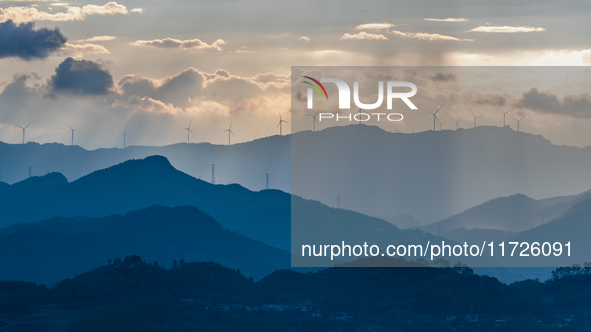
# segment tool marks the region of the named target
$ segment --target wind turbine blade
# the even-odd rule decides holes
[[[192,133],[191,129],[188,130],[191,134],[192,135],[194,136],[193,131]]]
[[[236,136],[231,130],[230,132],[235,138]]]

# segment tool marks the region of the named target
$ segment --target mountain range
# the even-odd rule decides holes
[[[377,217],[407,215],[424,225],[439,221],[495,198],[509,196],[518,193],[537,199],[579,193],[591,188],[591,178],[587,178],[587,165],[591,163],[591,149],[556,145],[540,136],[514,131],[507,127],[479,127],[467,129],[420,132],[412,134],[387,132],[379,128],[362,124],[328,128],[317,132],[300,132],[287,136],[273,136],[229,146],[213,145],[207,143],[174,145],[161,147],[136,146],[88,151],[76,146],[28,143],[23,145],[0,144],[0,168],[1,180],[11,184],[27,178],[29,164],[34,176],[55,172],[61,173],[72,182],[91,172],[109,167],[130,159],[144,158],[151,155],[163,155],[178,169],[197,178],[211,181],[213,163],[216,183],[238,183],[251,190],[266,189],[266,174],[269,173],[269,188],[274,188],[336,207],[338,194],[341,207]]]

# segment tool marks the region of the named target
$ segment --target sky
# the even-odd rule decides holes
[[[485,72],[496,73],[495,69],[482,66],[587,66],[591,65],[590,22],[591,3],[584,1],[563,1],[560,6],[548,1],[260,1],[136,1],[102,2],[0,1],[0,140],[9,143],[22,143],[22,127],[28,125],[25,140],[42,143],[50,142],[71,143],[71,128],[75,129],[75,143],[88,149],[122,147],[124,130],[127,126],[128,144],[163,145],[187,141],[187,127],[191,124],[191,142],[227,143],[227,129],[232,125],[236,143],[279,134],[279,113],[287,122],[291,120],[291,86],[300,82],[292,73],[292,66],[478,66]],[[528,119],[522,123],[520,130],[545,136],[555,144],[591,146],[589,94],[583,88],[585,67],[570,84],[574,90],[566,89],[565,76],[555,82],[542,79],[524,80],[500,106]],[[502,125],[495,105],[478,108],[478,97],[502,93],[499,78],[454,92],[474,94],[470,104],[447,107],[445,117],[462,119],[465,127],[472,121],[471,106],[482,113],[481,125]],[[417,112],[412,131],[432,130],[428,111],[441,100],[433,97],[433,104]],[[389,130],[411,131],[407,122]],[[291,133],[291,123],[284,122],[283,134]],[[445,87],[451,93],[460,88],[452,84]]]

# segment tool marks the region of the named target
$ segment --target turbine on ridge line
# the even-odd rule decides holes
[[[68,123],[68,125],[71,130],[71,144],[73,147],[74,143],[74,131],[77,129],[72,128]]]
[[[190,137],[189,134],[193,135],[194,138],[194,135],[192,131],[191,132],[191,128],[192,120],[190,120],[190,123],[188,127],[181,130],[187,130],[187,144],[191,143],[189,141]]]
[[[122,133],[123,139],[123,147],[126,148],[126,139],[127,137],[130,141],[132,139],[127,135],[126,131],[127,133],[127,123],[126,126],[123,135]]]
[[[520,121],[524,119],[525,117],[524,115],[522,118],[518,120],[512,117],[511,118],[517,122],[517,131],[520,132]]]
[[[30,123],[28,124],[24,127],[23,127],[19,125],[15,125],[18,127],[22,129],[23,133],[23,137],[22,144],[25,144],[26,132],[26,130],[30,124]]]
[[[228,145],[231,145],[231,135],[234,135],[234,137],[236,137],[235,135],[231,129],[232,129],[232,125],[233,121],[232,120],[229,128],[228,130],[221,131],[224,132],[228,132],[229,141]]]
[[[281,115],[279,112],[280,120],[278,124],[278,127],[280,127],[280,136],[282,136],[282,123],[290,123],[282,119]]]
[[[474,118],[474,127],[476,127],[476,120],[481,117],[483,116],[476,116],[474,112],[470,109],[470,112],[473,114]]]
[[[506,114],[510,113],[512,111],[508,111],[506,112],[501,109],[500,109],[503,114],[503,126],[504,128],[506,124],[505,119]]]
[[[442,104],[437,110],[437,111],[433,113],[429,112],[428,113],[433,115],[434,116],[433,123],[433,131],[436,131],[436,122],[438,123],[439,121],[437,117],[437,114],[443,106],[445,104]]]
[[[319,111],[317,111],[314,115],[306,114],[311,117],[312,117],[313,123],[313,131],[315,131],[315,124],[318,122],[316,116],[318,115]]]

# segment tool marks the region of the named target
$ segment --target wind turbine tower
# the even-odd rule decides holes
[[[269,173],[266,173],[266,188],[268,191],[269,187]]]
[[[476,116],[475,113],[471,110],[470,110],[474,117],[474,127],[478,126],[477,125],[477,124],[476,120],[481,117],[483,116]]]
[[[280,136],[282,136],[282,123],[290,123],[282,119],[281,115],[279,112],[280,120],[278,124],[278,127],[280,127]]]
[[[433,115],[434,119],[433,117],[433,131],[436,131],[436,123],[439,121],[437,117],[437,113],[439,112],[443,105],[443,103],[437,110],[437,111],[433,113],[429,112],[428,113]]]
[[[28,124],[24,127],[17,125],[16,126],[22,129],[23,133],[22,144],[25,144],[26,132],[26,130],[30,124],[30,123]]]
[[[192,121],[191,119],[189,126],[188,127],[184,129],[182,129],[187,131],[187,144],[191,143],[189,142],[190,138],[189,134],[193,135],[194,136],[193,132],[191,131],[191,127]]]
[[[71,132],[71,144],[73,147],[74,143],[74,131],[77,129],[72,128],[68,123],[69,128],[70,126]]]
[[[461,119],[458,120],[454,118],[454,120],[456,123],[456,130],[457,130],[459,126],[459,122],[461,122]]]
[[[368,113],[364,110],[360,108],[356,113],[357,114],[361,113],[362,112],[367,114]],[[361,122],[360,118],[358,121],[358,124],[362,123]]]
[[[506,119],[506,114],[510,113],[512,111],[508,111],[506,112],[501,109],[501,111],[503,114],[503,126],[504,128],[506,124],[505,117]]]
[[[315,131],[315,125],[317,122],[317,118],[316,118],[319,112],[318,110],[314,115],[312,115],[308,114],[308,116],[312,117],[313,121],[313,131]]]
[[[232,127],[232,120],[230,126],[228,130],[224,130],[223,132],[228,132],[229,140],[228,146],[229,145],[231,145],[231,135],[234,135],[234,137],[236,137],[235,135],[231,129]]]
[[[517,122],[517,131],[520,132],[520,121],[524,119],[525,117],[524,115],[522,118],[518,120],[514,118],[511,118]]]
[[[129,136],[128,136],[126,132],[127,130],[127,124],[124,131],[124,132],[122,136],[123,136],[124,142],[123,147],[126,148],[126,138],[129,138],[131,140]]]

